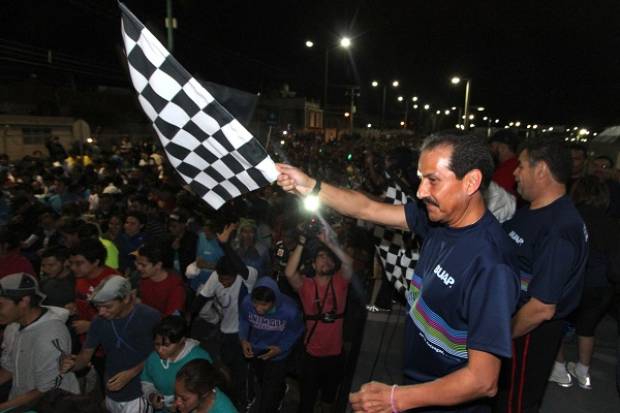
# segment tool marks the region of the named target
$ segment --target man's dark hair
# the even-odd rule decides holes
[[[269,302],[275,302],[276,298],[275,294],[273,290],[265,286],[260,286],[253,289],[251,295],[252,301]]]
[[[613,167],[614,163],[612,159],[610,157],[603,155],[602,155],[595,157],[594,160],[603,160],[607,162],[608,163],[608,167]]]
[[[67,260],[70,252],[68,248],[61,246],[53,246],[47,248],[43,250],[41,254],[41,258],[55,257],[59,261],[63,262]]]
[[[99,260],[99,265],[103,266],[105,262],[107,256],[107,252],[105,248],[101,242],[97,239],[87,239],[82,241],[76,246],[71,249],[70,255],[75,256],[80,255],[84,257],[88,262],[93,263],[97,260]]]
[[[26,234],[25,233],[22,225],[16,223],[12,223],[0,228],[0,244],[7,244],[8,249],[11,250],[20,247],[21,243],[24,239]]]
[[[175,315],[171,315],[162,319],[153,329],[153,337],[158,336],[162,337],[162,339],[167,339],[171,343],[179,343],[183,338],[188,336],[188,329],[187,324],[182,316]]]
[[[92,223],[84,223],[78,227],[78,236],[80,240],[91,239],[98,239],[100,236],[100,232],[99,228],[96,224]]]
[[[220,258],[217,262],[215,269],[218,275],[225,276],[237,276],[237,267],[233,260],[224,255],[224,256]]]
[[[424,141],[422,145],[421,151],[428,151],[443,146],[449,146],[453,148],[449,168],[456,176],[460,180],[469,172],[475,169],[479,169],[482,175],[481,189],[485,188],[489,185],[494,169],[494,164],[492,156],[487,144],[484,139],[471,135],[438,134],[427,137]]]
[[[574,182],[571,189],[571,198],[576,205],[582,204],[591,206],[602,209],[604,212],[609,207],[610,198],[609,187],[603,182],[593,175],[587,175]]]
[[[155,265],[160,262],[164,263],[164,252],[160,245],[154,242],[148,242],[138,249],[138,254],[147,258],[151,264]]]
[[[569,149],[563,140],[556,137],[546,136],[541,136],[524,141],[522,149],[527,151],[530,164],[533,166],[542,161],[546,163],[552,175],[557,182],[564,184],[568,183],[571,177],[572,171],[572,161]]]
[[[217,387],[227,386],[223,382],[222,374],[207,360],[203,359],[194,359],[183,366],[176,375],[176,380],[183,382],[185,387],[189,392],[202,397],[212,391]]]
[[[584,158],[587,158],[587,147],[581,144],[574,143],[569,146],[569,150],[572,151],[582,152]]]
[[[59,226],[59,230],[61,233],[72,234],[78,234],[81,226],[84,224],[84,221],[77,219],[66,218],[66,219],[61,220],[63,221],[60,227]]]
[[[135,210],[129,210],[125,215],[126,219],[128,217],[133,217],[138,220],[140,224],[145,225],[147,223],[147,219],[145,214],[139,211]]]

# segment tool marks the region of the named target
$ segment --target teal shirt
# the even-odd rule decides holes
[[[196,345],[184,357],[177,361],[168,363],[163,361],[156,352],[152,352],[148,357],[141,375],[141,381],[153,383],[158,392],[164,396],[169,396],[174,395],[175,378],[179,370],[190,361],[196,359],[205,359],[212,363],[212,359],[208,352],[198,345]]]
[[[216,387],[216,394],[214,403],[208,411],[208,413],[238,413],[238,411],[233,404],[226,394]]]

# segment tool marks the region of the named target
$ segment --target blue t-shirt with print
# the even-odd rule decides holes
[[[521,305],[534,297],[546,304],[556,304],[554,319],[564,318],[576,308],[580,301],[585,268],[588,252],[586,227],[577,210],[568,196],[563,196],[547,206],[537,209],[530,209],[526,206],[518,210],[513,218],[502,225],[516,247],[518,257],[521,283]]]
[[[511,318],[516,308],[519,296],[519,284],[516,255],[510,241],[500,225],[490,212],[486,211],[478,222],[462,228],[453,228],[435,224],[429,225],[425,210],[413,202],[405,205],[406,220],[411,230],[424,237],[419,259],[407,296],[409,316],[406,322],[405,376],[414,383],[427,382],[449,374],[465,366],[468,361],[468,350],[472,349],[503,357],[512,357]],[[477,411],[478,402],[467,404],[467,411]],[[455,406],[445,411],[461,411],[461,406]],[[481,409],[486,412],[487,408],[480,402]]]
[[[149,355],[153,350],[153,339],[152,332],[154,327],[160,320],[161,315],[157,310],[142,304],[135,304],[133,310],[124,318],[108,320],[96,316],[91,323],[83,348],[94,349],[101,345],[106,354],[105,363],[104,379],[106,382],[112,377],[118,373],[132,368],[146,360]],[[142,395],[140,375],[136,375],[127,385],[117,391],[107,391],[106,395],[115,401],[122,402],[134,400]]]

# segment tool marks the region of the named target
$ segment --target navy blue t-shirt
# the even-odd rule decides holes
[[[511,319],[517,305],[519,294],[518,264],[513,246],[500,225],[488,210],[477,223],[461,228],[453,228],[437,225],[429,227],[425,210],[420,208],[414,203],[408,203],[405,207],[407,222],[410,229],[417,234],[424,234],[424,240],[407,299],[409,304],[409,316],[406,322],[405,376],[414,382],[428,382],[449,374],[465,366],[468,361],[468,349],[483,351],[501,357],[512,357]],[[467,411],[477,411],[475,402],[467,405]],[[458,405],[449,411],[461,411]]]
[[[502,225],[517,248],[521,283],[521,306],[533,296],[544,303],[557,305],[554,319],[566,318],[579,304],[583,285],[583,277],[588,254],[588,236],[586,226],[572,202],[566,195],[547,206],[532,210],[527,206],[518,210],[513,218]]]
[[[106,382],[117,373],[131,368],[144,361],[153,350],[153,329],[160,320],[160,313],[151,307],[141,304],[135,304],[133,311],[126,317],[121,319],[107,320],[98,317],[94,318],[89,329],[84,347],[94,349],[101,345],[106,353],[106,359],[104,378]],[[107,391],[106,394],[113,400],[120,402],[128,401],[139,398],[142,394],[139,374],[118,392]]]

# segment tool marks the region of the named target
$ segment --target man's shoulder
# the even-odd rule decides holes
[[[147,305],[140,303],[135,303],[135,314],[136,316],[146,320],[155,320],[159,321],[161,314],[155,309]]]

